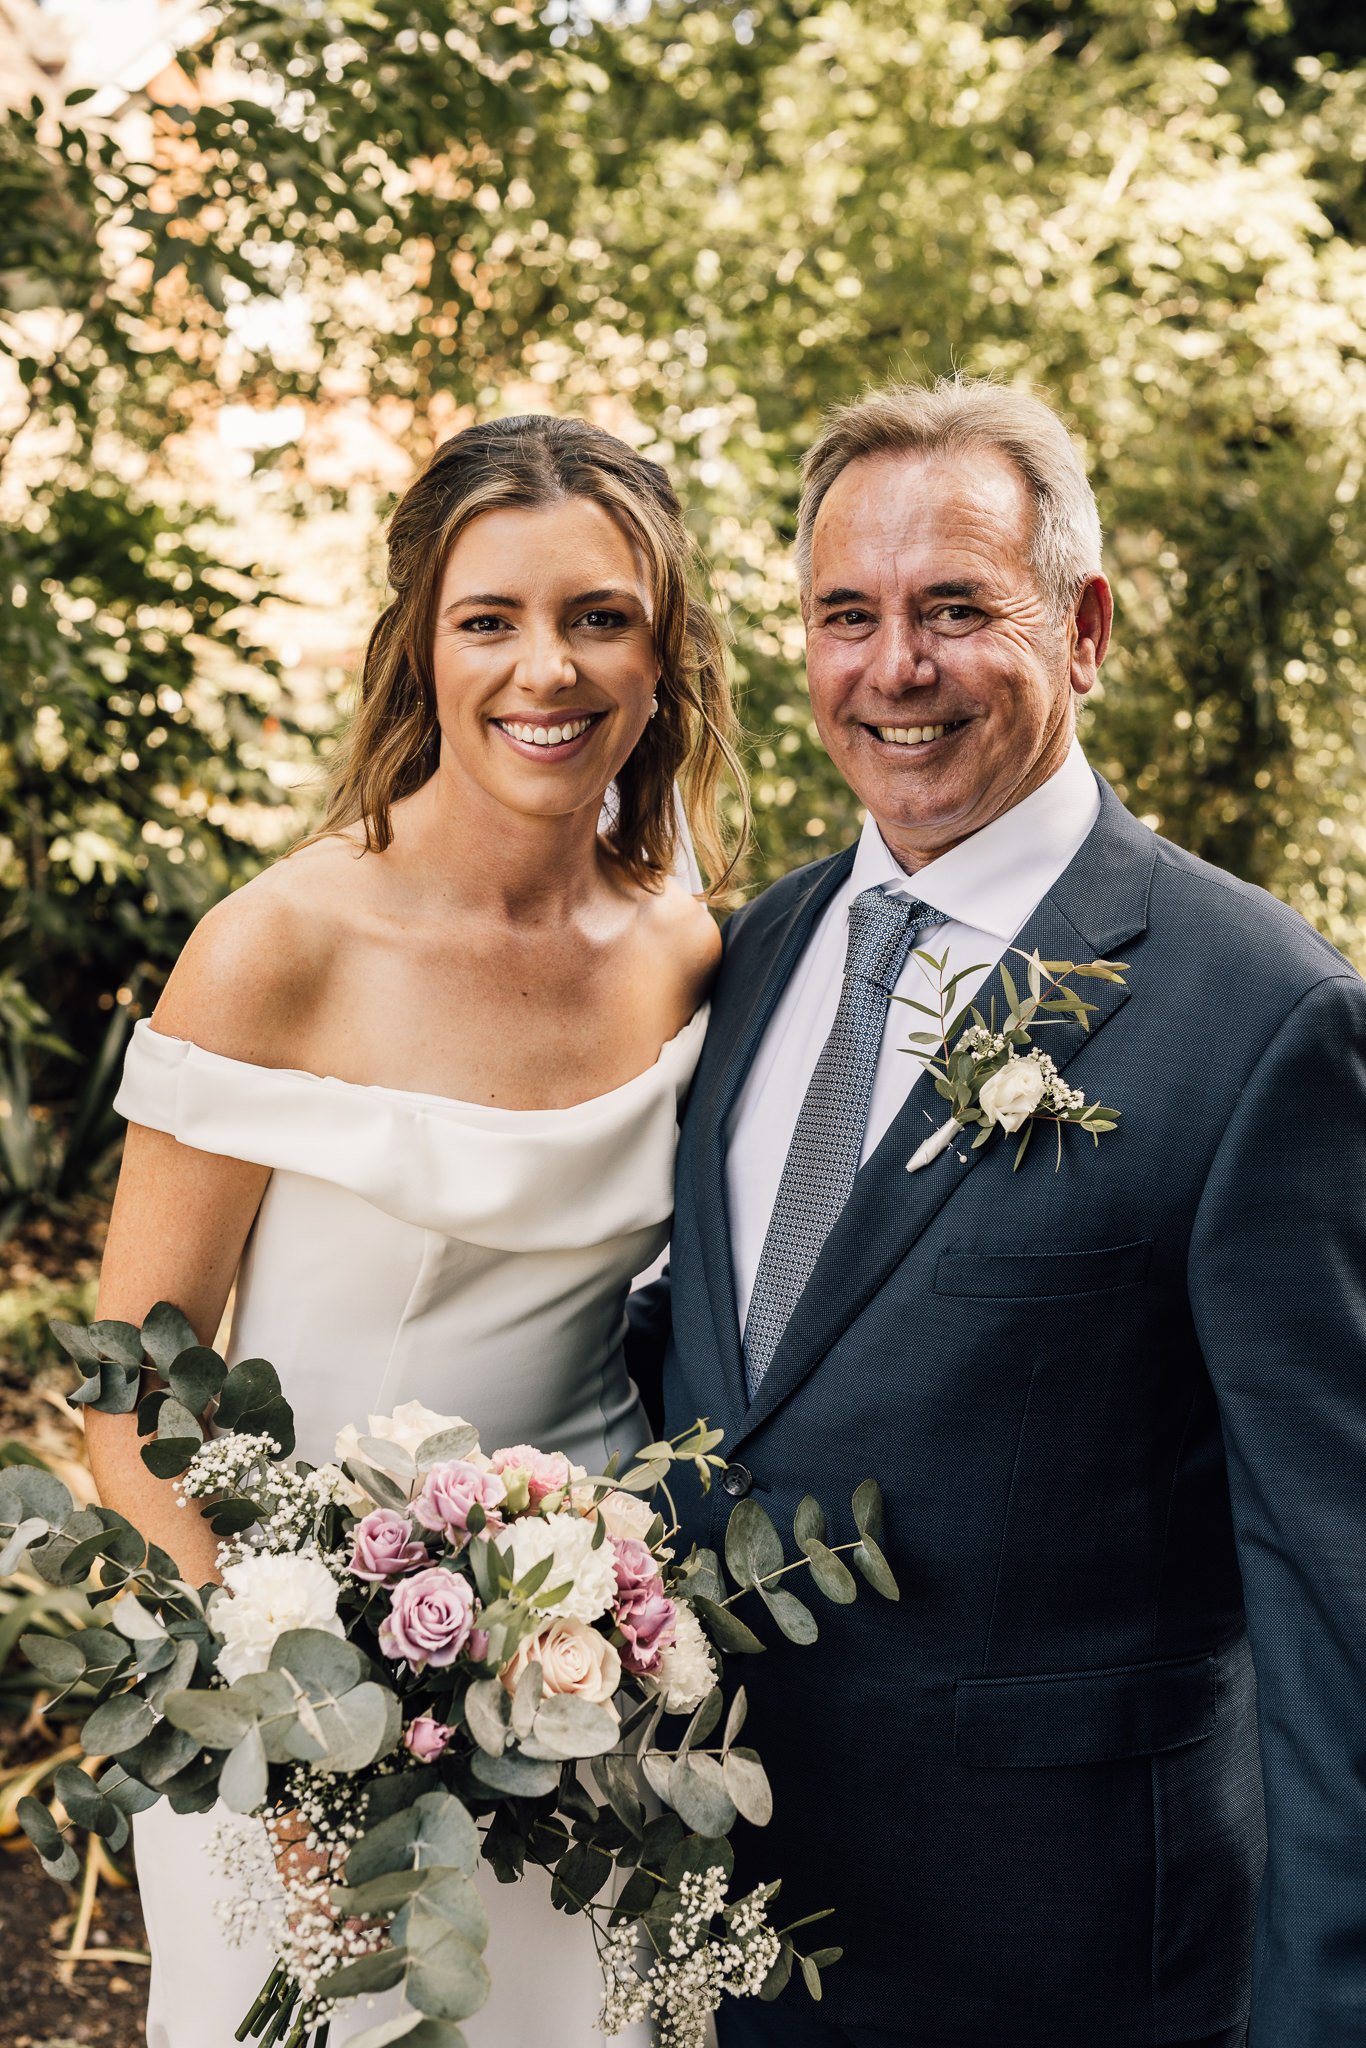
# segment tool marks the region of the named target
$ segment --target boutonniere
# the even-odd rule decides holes
[[[1020,1138],[1013,1166],[1018,1170],[1037,1124],[1055,1124],[1060,1167],[1063,1127],[1072,1124],[1090,1133],[1094,1143],[1116,1127],[1119,1111],[1087,1100],[1082,1091],[1068,1086],[1048,1053],[1032,1043],[1031,1032],[1070,1019],[1089,1031],[1089,1015],[1097,1006],[1086,1003],[1071,982],[1090,978],[1122,984],[1127,963],[1098,960],[1085,963],[1041,961],[1038,954],[1011,948],[1026,963],[1028,992],[1023,998],[1003,961],[999,970],[1008,1010],[998,1029],[994,1001],[989,1021],[975,1006],[950,1024],[949,1013],[958,985],[982,967],[947,974],[948,954],[937,960],[927,952],[917,954],[935,980],[938,1008],[906,998],[895,998],[935,1021],[937,1029],[912,1032],[907,1049],[933,1075],[936,1092],[951,1105],[951,1117],[918,1148],[906,1166],[911,1173],[933,1162],[968,1126],[978,1126],[971,1149],[986,1145],[995,1129]]]

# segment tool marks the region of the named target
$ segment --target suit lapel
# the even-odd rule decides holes
[[[985,1154],[1008,1142],[997,1135],[977,1153],[966,1138],[912,1177],[905,1164],[924,1137],[946,1120],[947,1107],[923,1074],[879,1146],[857,1175],[850,1198],[830,1234],[753,1403],[743,1413],[741,1436],[750,1434],[795,1389],[828,1352]],[[1037,950],[1043,960],[1080,960],[1111,955],[1146,929],[1148,892],[1156,856],[1156,842],[1102,784],[1102,810],[1093,831],[1052,892],[1042,901],[1013,944],[1024,954]],[[1095,1006],[1088,1032],[1068,1020],[1047,1027],[1037,1040],[1061,1069],[1125,1005],[1130,987],[1091,981],[1080,986],[1085,1000]],[[998,967],[976,998],[976,1006],[989,1018],[994,998],[998,1018],[1007,1007]],[[1006,953],[1009,968],[1017,955]]]
[[[743,1424],[746,1397],[731,1249],[725,1165],[727,1121],[775,1008],[821,914],[853,866],[854,848],[813,867],[808,884],[795,892],[792,906],[766,931],[743,943],[725,966],[725,1000],[713,1012],[706,1065],[689,1107],[689,1124],[697,1130],[698,1224],[726,1408],[714,1418],[731,1439]]]

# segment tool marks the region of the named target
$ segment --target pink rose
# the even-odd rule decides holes
[[[464,1539],[468,1536],[470,1511],[476,1505],[483,1510],[486,1526],[501,1526],[499,1511],[506,1498],[506,1489],[500,1476],[462,1460],[449,1460],[433,1466],[428,1473],[422,1490],[413,1505],[413,1514],[425,1527]]]
[[[568,1458],[558,1453],[545,1454],[529,1445],[519,1444],[496,1450],[491,1457],[492,1468],[505,1479],[510,1500],[516,1501],[525,1487],[525,1505],[537,1507],[550,1495],[559,1493],[568,1487],[572,1475]]]
[[[425,1546],[415,1539],[410,1522],[404,1514],[389,1509],[379,1508],[367,1514],[353,1529],[353,1553],[348,1567],[355,1577],[375,1583],[412,1571],[428,1562]]]
[[[657,1673],[664,1650],[674,1645],[677,1621],[675,1604],[667,1597],[653,1554],[645,1544],[633,1538],[611,1538],[618,1592],[613,1618],[626,1641],[620,1659],[627,1670],[639,1676]]]
[[[664,1651],[674,1645],[677,1629],[677,1609],[663,1591],[661,1583],[658,1591],[642,1590],[623,1596],[616,1610],[615,1621],[626,1642],[620,1656],[626,1669],[636,1675],[654,1675],[658,1671]]]
[[[443,1752],[451,1740],[454,1732],[452,1728],[435,1720],[430,1714],[423,1714],[413,1720],[403,1735],[404,1744],[415,1758],[424,1763],[434,1762]]]
[[[617,1538],[610,1538],[618,1591],[623,1594],[654,1586],[663,1591],[656,1559],[646,1544],[634,1538]]]
[[[385,1655],[395,1660],[406,1660],[416,1671],[428,1664],[441,1669],[454,1663],[470,1637],[475,1609],[474,1595],[467,1580],[441,1567],[431,1567],[399,1581],[393,1591],[390,1612],[379,1628],[379,1646]]]

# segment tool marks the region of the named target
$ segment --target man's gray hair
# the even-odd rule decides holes
[[[939,378],[931,385],[892,384],[830,412],[823,433],[805,459],[795,548],[802,594],[810,591],[812,536],[819,508],[841,471],[858,459],[886,454],[947,455],[975,448],[993,448],[1013,463],[1032,495],[1035,511],[1030,557],[1041,591],[1059,616],[1070,610],[1086,580],[1101,568],[1101,526],[1090,483],[1062,420],[1045,401],[1027,389],[976,378]]]

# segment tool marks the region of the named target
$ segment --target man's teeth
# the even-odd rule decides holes
[[[575,740],[588,730],[593,722],[592,718],[586,718],[561,725],[545,727],[500,720],[498,722],[503,729],[523,743],[541,747],[557,746]]]
[[[899,745],[916,745],[943,738],[951,728],[952,722],[944,724],[904,727],[882,726],[876,728],[880,738],[886,742]]]

